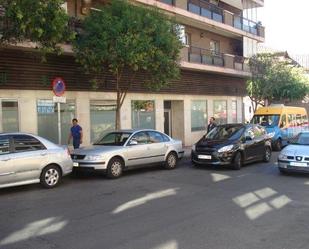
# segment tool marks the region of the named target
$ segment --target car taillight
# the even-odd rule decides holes
[[[66,148],[66,150],[69,157],[71,155],[70,152],[69,148]]]

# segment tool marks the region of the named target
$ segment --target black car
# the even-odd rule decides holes
[[[235,169],[240,169],[243,164],[245,163],[262,160],[268,162],[271,157],[271,138],[267,133],[264,127],[259,125],[247,124],[227,124],[223,125],[220,125],[214,128],[211,132],[204,136],[192,147],[191,158],[193,165],[230,165]]]

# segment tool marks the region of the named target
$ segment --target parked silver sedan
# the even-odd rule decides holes
[[[51,188],[58,185],[62,176],[69,174],[72,170],[73,164],[68,149],[59,146],[41,137],[24,133],[2,133],[0,136],[0,188],[22,185],[36,183],[41,183],[46,188]]]
[[[308,172],[309,174],[309,132],[301,132],[294,138],[289,141],[289,145],[284,148],[280,153],[278,157],[278,165],[280,172],[284,173],[289,172]]]
[[[101,170],[106,172],[109,178],[115,178],[120,177],[124,169],[130,169],[130,168],[150,165],[158,163],[163,163],[166,169],[173,169],[176,167],[178,159],[182,157],[184,152],[182,146],[182,141],[173,139],[163,133],[154,130],[144,129],[142,130],[123,130],[110,132],[106,134],[91,146],[74,150],[72,155],[74,170],[78,171],[83,169],[94,170]]]

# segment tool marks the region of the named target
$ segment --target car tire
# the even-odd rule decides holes
[[[284,175],[288,174],[287,173],[287,171],[281,168],[278,168],[280,173]]]
[[[112,158],[109,162],[107,168],[107,177],[110,179],[114,179],[118,178],[122,175],[124,164],[122,159],[115,157],[117,158]]]
[[[274,145],[274,149],[277,151],[280,151],[282,148],[282,142],[281,138],[278,138],[275,143]]]
[[[175,152],[171,152],[167,155],[164,165],[165,168],[171,170],[171,169],[175,169],[177,165],[178,159],[177,154]]]
[[[198,168],[200,166],[197,162],[196,164],[192,159],[191,162],[192,166]]]
[[[233,169],[238,170],[240,170],[242,166],[242,157],[240,152],[236,152],[236,153],[233,160]]]
[[[51,188],[55,187],[60,183],[62,175],[61,172],[60,168],[56,165],[48,165],[43,169],[40,177],[40,181],[41,185],[45,188]]]
[[[267,147],[266,146],[264,155],[263,160],[265,162],[269,162],[271,158],[271,153],[272,155],[271,148],[269,147]]]

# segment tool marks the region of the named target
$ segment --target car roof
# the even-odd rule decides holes
[[[28,135],[37,137],[37,135],[29,133],[21,132],[1,132],[0,135]]]
[[[247,124],[237,123],[231,123],[227,124],[221,124],[217,126],[226,127],[242,127],[247,126]]]
[[[141,131],[152,131],[161,132],[153,129],[121,129],[119,130],[112,130],[108,132],[126,132],[133,133]]]

